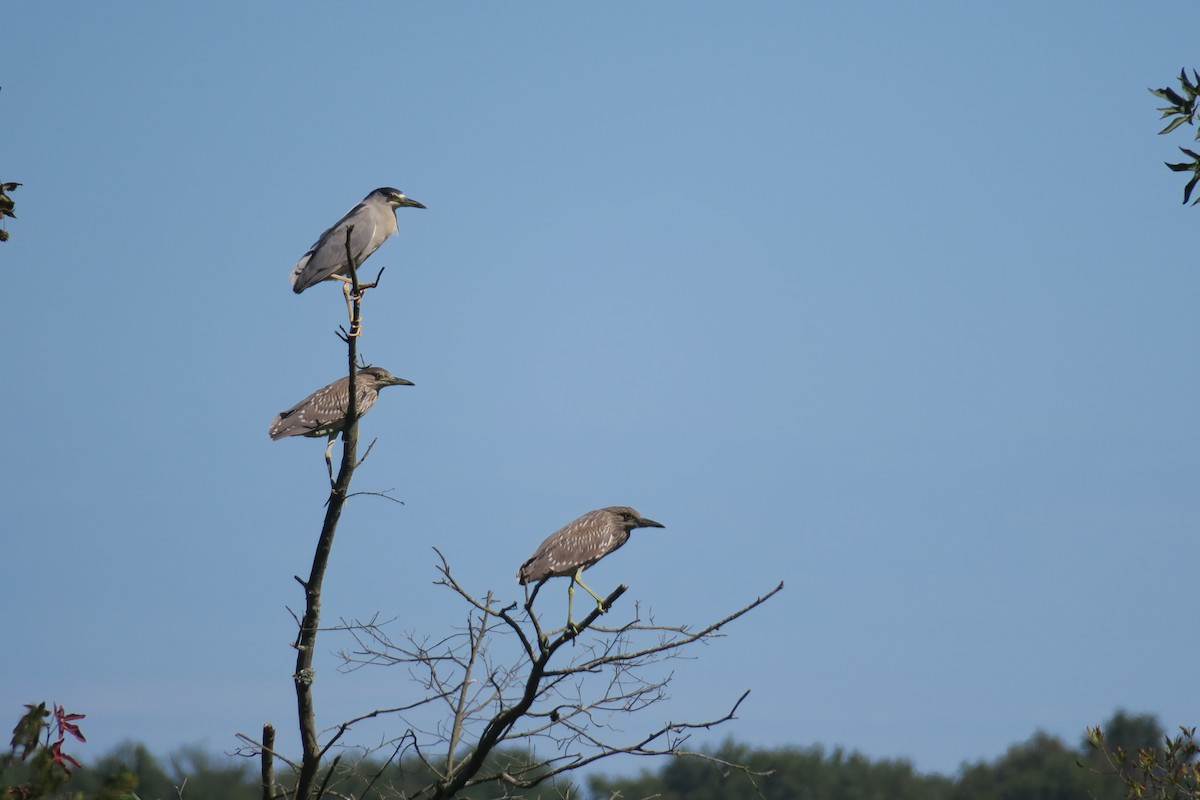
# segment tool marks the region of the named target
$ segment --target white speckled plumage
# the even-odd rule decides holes
[[[588,512],[547,537],[535,552],[518,570],[517,577],[521,584],[535,583],[557,576],[574,576],[625,544],[632,529],[640,527],[664,527],[660,523],[644,518],[633,508],[622,506],[614,506]]]
[[[348,387],[349,379],[346,375],[318,390],[291,408],[278,414],[269,427],[269,436],[275,440],[291,436],[319,437],[337,435],[344,426],[349,397]],[[381,388],[392,385],[413,385],[410,381],[394,376],[387,369],[371,366],[357,372],[355,382],[356,408],[360,417],[373,407]]]

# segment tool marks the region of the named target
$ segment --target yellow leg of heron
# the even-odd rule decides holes
[[[573,633],[577,633],[580,631],[573,621],[572,611],[574,590],[574,578],[569,585],[568,590],[568,617],[567,628]]]
[[[582,579],[582,568],[575,573],[573,579],[574,583],[577,583],[596,600],[598,609],[601,613],[605,613],[606,609],[602,598],[598,595],[585,584]]]

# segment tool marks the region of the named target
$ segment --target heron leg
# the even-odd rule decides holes
[[[329,435],[327,446],[325,453],[325,459],[331,484],[334,482],[332,466],[331,452],[335,441],[337,437],[337,432]]]
[[[361,332],[361,315],[357,317],[354,312],[354,302],[361,301],[365,289],[371,288],[376,284],[359,284],[359,294],[353,295],[353,282],[349,277],[337,274],[329,276],[341,282],[345,297],[350,325],[350,336],[358,336]]]
[[[574,585],[574,581],[573,579],[568,588],[568,618],[567,627],[571,632],[576,633],[580,631],[573,621],[572,609],[573,605]]]
[[[352,285],[348,279],[337,276],[344,281],[342,285],[347,307],[349,321],[350,325],[349,336],[356,337],[360,335],[361,331],[361,317],[355,315],[354,303],[361,298],[361,293],[357,298],[352,295]]]
[[[591,595],[596,600],[598,610],[603,614],[606,610],[603,599],[598,595],[583,582],[582,577],[583,568],[578,569],[573,577],[573,583],[576,583]]]

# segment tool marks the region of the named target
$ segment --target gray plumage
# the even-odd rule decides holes
[[[315,392],[291,408],[278,414],[270,425],[269,434],[272,440],[293,436],[319,437],[328,436],[331,441],[344,427],[349,398],[349,376],[344,376]],[[385,368],[372,366],[357,371],[355,382],[356,406],[359,417],[364,414],[375,404],[380,388],[395,385],[414,385],[408,380],[394,376]]]
[[[371,255],[388,237],[397,231],[396,209],[400,207],[426,208],[419,202],[408,198],[396,188],[383,187],[373,191],[324,233],[299,261],[292,272],[291,281],[294,292],[299,293],[320,282],[339,276],[348,276],[349,268],[346,253],[346,231],[349,226],[354,226],[351,236],[351,250],[358,265]]]
[[[632,529],[644,527],[665,527],[661,523],[643,517],[632,507],[614,506],[588,512],[548,537],[537,550],[519,569],[517,575],[520,584],[537,583],[556,576],[570,576],[599,601],[601,600],[579,579],[581,572],[621,546],[629,539]]]

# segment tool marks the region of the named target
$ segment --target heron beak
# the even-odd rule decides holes
[[[396,205],[426,209],[426,206],[419,202],[405,196],[401,195],[399,200]]]
[[[665,525],[656,521],[646,518],[639,518],[637,521],[637,527],[650,527],[665,528]]]
[[[382,385],[401,385],[414,386],[414,383],[406,379],[393,376]]]

